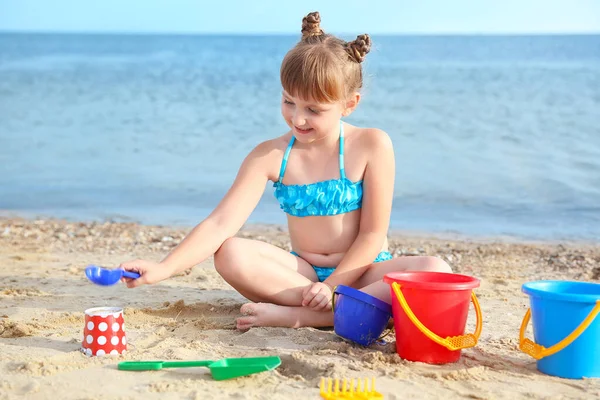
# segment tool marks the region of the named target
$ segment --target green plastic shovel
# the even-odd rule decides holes
[[[210,360],[184,361],[129,361],[118,363],[118,370],[139,371],[160,370],[164,368],[208,367],[214,380],[224,380],[276,369],[281,363],[281,359],[275,355],[271,357],[239,358],[227,358],[216,361]]]

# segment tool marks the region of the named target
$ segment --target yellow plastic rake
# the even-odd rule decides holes
[[[323,399],[329,400],[348,399],[373,400],[384,399],[383,395],[375,390],[375,378],[370,378],[370,386],[368,378],[360,379],[343,379],[340,387],[340,379],[322,378],[320,385],[320,394]]]

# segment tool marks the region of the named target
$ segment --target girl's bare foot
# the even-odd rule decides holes
[[[240,311],[244,316],[237,319],[237,328],[240,330],[247,330],[253,327],[286,327],[295,328],[299,327],[290,310],[292,307],[281,306],[269,303],[247,303],[242,306]]]
[[[282,306],[270,303],[247,303],[242,306],[240,311],[244,316],[237,319],[237,329],[244,331],[254,327],[282,327],[297,328],[305,326],[320,327],[333,326],[333,313],[330,311],[317,311],[304,307],[296,307]]]

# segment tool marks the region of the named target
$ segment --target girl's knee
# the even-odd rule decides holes
[[[453,272],[449,264],[442,259],[438,257],[431,256],[423,257],[423,261],[421,267],[422,271],[440,272],[451,273]]]
[[[214,255],[214,265],[218,273],[222,275],[232,271],[232,269],[241,267],[242,258],[239,256],[243,253],[243,249],[245,246],[244,239],[235,237],[225,239],[223,243]]]

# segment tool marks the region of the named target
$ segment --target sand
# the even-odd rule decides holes
[[[83,272],[86,265],[92,263],[113,267],[125,260],[139,257],[158,260],[181,240],[189,228],[150,227],[129,223],[77,223],[62,221],[0,218],[0,399],[136,399],[318,399],[320,377],[345,378],[376,377],[377,388],[388,399],[430,398],[434,399],[595,398],[600,397],[600,379],[568,380],[545,375],[537,371],[535,361],[518,350],[518,329],[528,305],[528,297],[520,291],[522,283],[545,278],[598,281],[600,277],[600,243],[528,243],[502,238],[427,237],[415,234],[395,233],[390,234],[391,251],[397,256],[423,254],[440,256],[449,262],[456,272],[473,275],[483,280],[476,292],[481,302],[484,323],[479,345],[463,352],[460,362],[438,366],[405,361],[397,357],[393,335],[387,344],[364,348],[344,342],[330,329],[255,328],[245,332],[235,331],[234,323],[244,299],[218,276],[210,259],[190,271],[153,286],[130,289],[121,284],[109,287],[96,286],[87,281]],[[214,381],[206,368],[178,369],[136,373],[116,370],[117,363],[126,360],[156,359],[187,360],[261,355],[280,355],[283,364],[274,371],[229,381]],[[85,309],[100,306],[124,307],[129,350],[124,356],[88,357],[80,352]],[[289,250],[289,241],[285,228],[276,226],[246,226],[238,235],[267,241]],[[474,318],[470,316],[467,329],[473,330]]]

